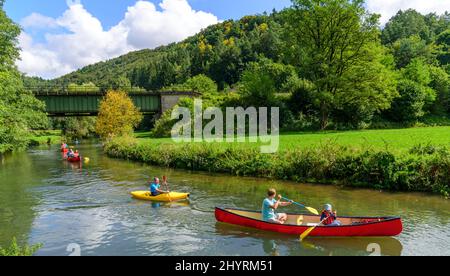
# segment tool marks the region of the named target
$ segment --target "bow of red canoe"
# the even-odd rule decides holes
[[[70,157],[66,159],[68,160],[66,161],[73,163],[81,162],[81,158],[79,157]]]
[[[285,234],[300,235],[309,228],[316,225],[320,222],[320,216],[301,214],[289,214],[286,223],[282,225],[273,223],[266,222],[261,219],[261,212],[217,207],[215,210],[216,219],[221,222],[268,231],[276,232]],[[401,218],[397,217],[339,217],[338,219],[342,224],[342,226],[317,226],[310,234],[310,236],[335,237],[375,236],[397,236],[402,232],[403,228]]]

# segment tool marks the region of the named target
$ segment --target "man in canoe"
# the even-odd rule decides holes
[[[150,186],[150,191],[152,196],[157,196],[161,194],[165,194],[169,193],[169,191],[165,191],[160,189],[160,182],[159,178],[155,177],[151,183]]]
[[[292,204],[292,202],[281,202],[282,195],[278,195],[278,200],[275,199],[276,195],[276,190],[274,189],[269,189],[268,192],[268,197],[263,201],[262,208],[262,217],[264,221],[281,224],[285,223],[287,219],[287,214],[283,213],[275,213],[275,209],[276,211],[280,206],[283,207],[288,206]]]
[[[326,226],[340,226],[341,224],[341,222],[337,220],[337,213],[335,210],[334,212],[331,204],[326,204],[322,213],[321,216],[320,220],[324,222],[321,223]]]

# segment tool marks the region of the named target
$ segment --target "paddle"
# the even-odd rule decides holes
[[[300,241],[302,242],[314,229],[322,224],[327,218],[323,219],[320,223],[315,226],[311,227],[304,232],[300,235]]]
[[[311,207],[308,207],[304,205],[291,200],[283,197],[281,198],[287,201],[289,201],[299,206],[303,207],[309,211],[310,212],[316,215],[319,215],[319,212],[315,209]]]
[[[167,177],[165,176],[163,176],[163,181],[166,187],[166,189],[168,193],[169,200],[170,202],[172,201],[171,198],[169,189],[167,181]]]

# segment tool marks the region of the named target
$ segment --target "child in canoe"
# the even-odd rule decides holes
[[[340,226],[341,224],[341,222],[337,220],[337,212],[332,210],[332,205],[328,204],[326,204],[322,213],[321,216],[320,220],[324,222],[321,223],[326,226]]]
[[[275,199],[276,195],[276,190],[274,189],[269,189],[268,192],[268,197],[263,201],[262,208],[262,216],[263,220],[268,222],[280,224],[284,224],[286,222],[287,218],[287,214],[283,213],[275,213],[275,209],[276,211],[280,206],[283,207],[288,206],[292,204],[292,202],[281,202],[282,195],[278,195],[278,200]]]
[[[155,177],[151,183],[150,184],[150,191],[152,196],[157,196],[161,194],[165,194],[169,193],[169,191],[165,191],[160,189],[160,182],[159,178]]]

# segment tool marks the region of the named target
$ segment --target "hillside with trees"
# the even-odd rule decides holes
[[[246,106],[276,105],[282,108],[282,125],[288,130],[311,129],[339,129],[382,128],[396,126],[410,126],[420,122],[431,124],[448,124],[450,111],[450,13],[422,15],[414,10],[399,11],[383,28],[379,22],[379,15],[368,12],[363,1],[333,0],[318,1],[306,0],[293,0],[291,7],[279,12],[245,17],[237,21],[229,20],[207,28],[196,35],[180,42],[150,50],[137,51],[111,60],[91,65],[55,80],[47,81],[36,78],[25,78],[26,86],[55,85],[68,87],[87,86],[94,90],[98,87],[127,90],[132,88],[146,90],[158,90],[170,88],[182,88],[196,76],[206,76],[217,85],[218,91],[210,92],[223,98],[215,104],[230,104],[229,95],[233,94],[231,102]]]

